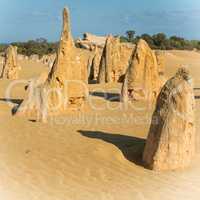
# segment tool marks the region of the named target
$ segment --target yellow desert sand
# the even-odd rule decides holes
[[[11,112],[14,106],[18,105],[25,98],[26,94],[24,90],[25,83],[18,84],[13,87],[10,99],[12,106],[9,106],[5,99],[5,93],[6,89],[12,81],[8,80],[0,80],[0,118],[1,122],[0,131],[0,140],[1,144],[0,149],[0,195],[2,200],[64,200],[86,200],[90,199],[97,200],[147,200],[175,200],[180,199],[185,200],[191,199],[198,200],[200,193],[200,161],[199,150],[193,161],[192,165],[188,168],[180,171],[158,172],[151,171],[141,166],[142,153],[149,128],[152,112],[144,110],[135,111],[132,109],[124,109],[120,110],[121,103],[118,102],[118,96],[121,88],[121,84],[92,85],[89,86],[92,97],[92,103],[103,109],[98,111],[91,109],[84,115],[80,115],[77,122],[75,114],[71,113],[66,115],[57,117],[46,124],[32,121],[31,118],[12,116]],[[195,116],[197,127],[199,131],[200,103],[200,94],[199,90],[200,86],[199,73],[200,53],[191,51],[165,51],[166,65],[165,74],[167,78],[172,77],[180,66],[187,66],[194,80],[194,91],[196,98]],[[20,80],[36,77],[49,69],[41,64],[25,60],[19,62],[23,69],[19,75]],[[113,101],[106,99],[99,88],[104,88]],[[197,143],[199,144],[199,135],[197,130]],[[85,123],[83,116],[88,117]],[[126,117],[130,117],[130,121],[126,121]],[[107,105],[110,109],[104,109]],[[111,122],[111,118],[116,119]]]

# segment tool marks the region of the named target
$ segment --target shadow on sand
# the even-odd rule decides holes
[[[93,96],[104,98],[104,99],[109,101],[112,102],[120,102],[120,94],[116,93],[109,93],[101,92],[93,91],[95,92],[90,92],[90,95]]]
[[[23,99],[12,99],[0,98],[0,101],[9,102],[7,103],[17,104],[15,105],[14,106],[11,111],[12,115],[16,115],[15,114],[17,111],[19,107],[23,101]]]
[[[87,131],[79,130],[78,132],[83,136],[90,138],[103,140],[104,141],[112,144],[119,148],[123,154],[125,158],[131,162],[135,163],[137,165],[143,166],[142,160],[142,156],[144,149],[145,144],[145,140],[143,139],[130,136],[121,135],[117,134],[113,134],[101,132],[96,131],[96,132],[91,131]]]
[[[200,89],[200,88],[197,87],[192,89],[195,91],[199,91]],[[195,99],[200,99],[200,96],[199,95],[195,95]]]

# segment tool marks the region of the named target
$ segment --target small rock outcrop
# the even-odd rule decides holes
[[[159,74],[161,82],[161,86],[163,86],[166,82],[167,80],[165,76],[166,61],[165,58],[165,52],[160,50],[156,50],[155,53],[157,61]]]
[[[1,78],[12,79],[10,80],[17,79],[18,79],[19,71],[21,68],[18,63],[17,51],[17,47],[10,45],[7,49],[6,51],[4,64],[3,65],[1,74]]]
[[[18,61],[27,60],[28,60],[28,57],[24,55],[20,54],[17,55]]]
[[[164,76],[165,72],[165,64],[166,66],[165,59],[165,53],[163,51],[157,50],[156,49],[155,53],[157,61],[159,74],[160,76]]]
[[[39,64],[40,60],[40,57],[38,56],[40,55],[34,54],[30,56],[29,59],[31,61],[38,62]]]
[[[152,122],[146,143],[145,149],[143,155],[143,159],[145,166],[153,170],[157,170],[159,171],[166,170],[173,170],[188,167],[191,162],[195,152],[195,132],[194,109],[194,104],[195,106],[192,81],[190,76],[186,69],[181,68],[174,77],[167,81],[161,91],[157,100],[156,108],[152,118]]]
[[[146,101],[151,102],[155,101],[160,91],[161,85],[161,80],[160,80],[158,67],[157,60],[155,54],[144,40],[140,39],[132,55],[129,66],[125,75],[125,78],[123,83],[121,95],[122,97],[122,101],[126,102],[129,101],[137,101],[142,100]]]
[[[84,33],[83,35],[83,39],[80,39],[76,40],[76,46],[78,46],[78,47],[90,50],[92,50],[96,47],[103,49],[104,46],[106,41],[106,37],[104,36],[97,36],[90,33]]]
[[[18,114],[22,113],[29,114],[34,112],[39,120],[46,121],[48,115],[57,114],[68,109],[79,110],[83,105],[86,99],[87,95],[87,88],[85,88],[88,79],[87,68],[89,56],[87,51],[80,49],[76,48],[71,34],[70,21],[69,11],[65,8],[63,12],[63,29],[58,50],[56,59],[46,81],[42,84],[33,84],[39,81],[33,81],[29,89],[29,97],[23,102],[18,111]]]
[[[0,72],[2,73],[3,68],[4,64],[4,62],[5,58],[1,55],[0,56]]]
[[[129,45],[121,43],[119,37],[114,37],[110,35],[107,39],[106,42],[102,55],[99,68],[98,81],[100,83],[106,83],[119,82],[125,73],[128,66],[131,55],[134,48],[134,45]]]
[[[52,67],[54,63],[56,58],[56,54],[48,54],[50,55],[45,55],[41,58],[41,62],[45,65],[47,65],[50,70],[51,68]]]

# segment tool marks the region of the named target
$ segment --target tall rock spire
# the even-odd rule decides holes
[[[57,53],[56,59],[46,81],[39,85],[32,84],[32,88],[30,90],[28,100],[24,101],[21,107],[21,110],[26,113],[33,109],[42,116],[43,122],[47,117],[47,115],[56,114],[71,108],[78,110],[82,107],[86,99],[87,93],[86,85],[88,77],[87,76],[87,68],[89,56],[85,51],[76,48],[71,34],[70,21],[70,16],[68,8],[64,8],[63,13],[63,27],[60,40],[59,47]]]
[[[72,39],[71,30],[70,17],[70,13],[68,8],[66,6],[63,11],[63,28],[61,38],[61,42],[62,40],[70,43],[72,43],[69,45],[74,46],[73,37]]]

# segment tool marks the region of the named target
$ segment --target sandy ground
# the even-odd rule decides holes
[[[90,106],[101,108],[101,110],[95,110],[91,108],[84,112],[77,114],[70,113],[52,119],[46,124],[35,122],[28,118],[11,116],[13,107],[21,102],[26,95],[24,88],[25,83],[20,83],[13,87],[12,94],[10,101],[12,104],[9,106],[5,100],[5,90],[12,81],[0,80],[0,195],[0,199],[5,200],[133,200],[175,200],[179,199],[184,200],[199,200],[200,196],[200,159],[199,148],[196,156],[190,168],[181,171],[161,172],[153,172],[142,167],[141,162],[141,157],[147,135],[152,112],[152,109],[139,104],[134,108],[124,108],[118,100],[121,84],[93,85],[89,86],[92,98]],[[196,100],[196,112],[197,134],[198,136],[200,113],[200,84],[199,75],[200,53],[185,51],[168,51],[166,54],[167,62],[166,73],[167,79],[175,73],[177,68],[181,66],[186,66],[190,69],[191,73],[194,78],[194,88]],[[41,73],[47,71],[47,67],[40,64],[27,61],[21,62],[22,68],[20,75],[20,79],[26,79],[37,76]],[[197,137],[197,146],[199,143],[199,137]],[[108,96],[104,96],[104,89]]]

